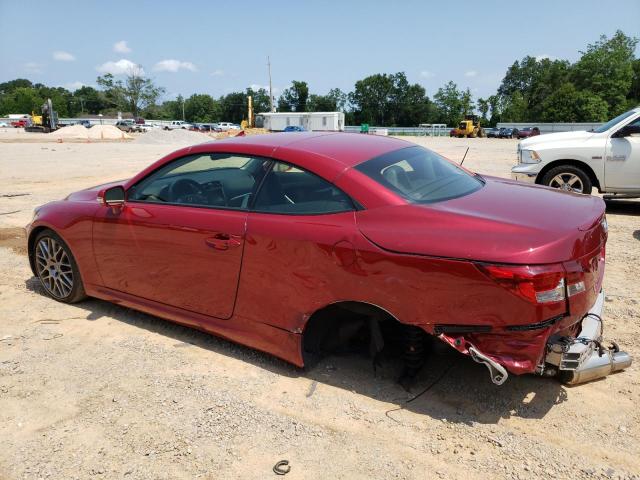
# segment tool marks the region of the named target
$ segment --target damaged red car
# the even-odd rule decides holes
[[[188,147],[166,156],[129,180],[90,188],[38,208],[28,229],[29,264],[49,296],[64,302],[77,302],[90,295],[180,323],[268,352],[300,367],[345,344],[359,343],[373,358],[395,341],[405,352],[404,376],[416,375],[430,342],[441,341],[487,366],[493,383],[502,384],[510,374],[535,373],[578,384],[630,366],[630,355],[602,342],[603,281],[607,232],[604,201],[594,198],[472,173],[429,150],[398,139],[339,133],[287,133],[231,139]]]

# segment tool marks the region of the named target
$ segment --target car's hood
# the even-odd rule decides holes
[[[604,203],[600,198],[563,192],[545,187],[523,184],[496,178],[488,178],[484,188],[464,197],[428,205],[406,204],[359,211],[357,221],[360,231],[372,242],[381,248],[394,252],[501,263],[538,264],[561,262],[592,252],[603,240],[602,229],[597,227],[605,209]]]
[[[521,148],[527,148],[534,145],[551,143],[572,140],[585,140],[593,136],[594,132],[582,131],[573,131],[569,132],[562,132],[532,136],[520,142]]]

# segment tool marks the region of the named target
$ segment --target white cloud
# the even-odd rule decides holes
[[[435,74],[429,71],[428,71],[425,70],[420,72],[420,76],[423,78],[431,78],[435,76]]]
[[[119,53],[129,53],[132,51],[130,47],[128,47],[126,40],[122,40],[115,43],[114,43],[113,47],[113,51]]]
[[[76,60],[75,56],[68,52],[62,51],[54,51],[52,55],[54,60],[61,61],[74,61]]]
[[[26,72],[31,73],[38,74],[42,73],[43,69],[43,65],[35,62],[28,62],[24,64],[23,63],[23,68]]]
[[[84,82],[76,81],[64,84],[63,87],[73,92],[74,91],[79,89],[85,86]]]
[[[192,62],[185,62],[173,59],[167,59],[159,62],[154,65],[153,70],[157,71],[162,72],[162,71],[175,73],[181,70],[188,70],[194,72],[198,71],[196,67]]]
[[[212,72],[211,73],[210,75],[215,77],[222,76],[226,73],[223,71],[225,70],[217,69]]]
[[[550,60],[551,61],[557,60],[557,57],[552,56],[548,54],[540,54],[535,56],[536,61],[540,61],[546,59]]]
[[[464,73],[465,78],[466,77],[476,77],[478,74],[478,72],[474,70],[471,70]]]
[[[110,61],[103,64],[95,68],[99,73],[110,73],[116,75],[120,75],[129,73],[134,70],[137,70],[140,75],[144,75],[144,71],[140,65],[138,65],[131,61],[126,59],[121,59],[116,62]]]

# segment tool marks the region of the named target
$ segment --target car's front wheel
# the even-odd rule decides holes
[[[560,165],[549,170],[544,176],[542,180],[542,184],[555,188],[567,191],[584,194],[591,194],[592,190],[592,182],[588,175],[581,169],[572,165]]]
[[[76,303],[86,298],[85,292],[78,268],[74,258],[67,244],[54,231],[46,230],[38,234],[33,244],[32,254],[35,264],[35,269],[38,277],[47,294],[56,300],[66,303]]]

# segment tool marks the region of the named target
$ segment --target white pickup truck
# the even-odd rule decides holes
[[[590,195],[594,186],[601,193],[627,197],[640,197],[640,106],[619,116],[591,131],[577,131],[547,134],[533,137],[521,141],[518,146],[518,164],[511,169],[512,178],[519,181],[529,182]]]
[[[170,124],[166,124],[163,126],[164,130],[184,129],[188,129],[192,128],[192,125],[186,122],[182,121],[171,121],[171,123]]]

